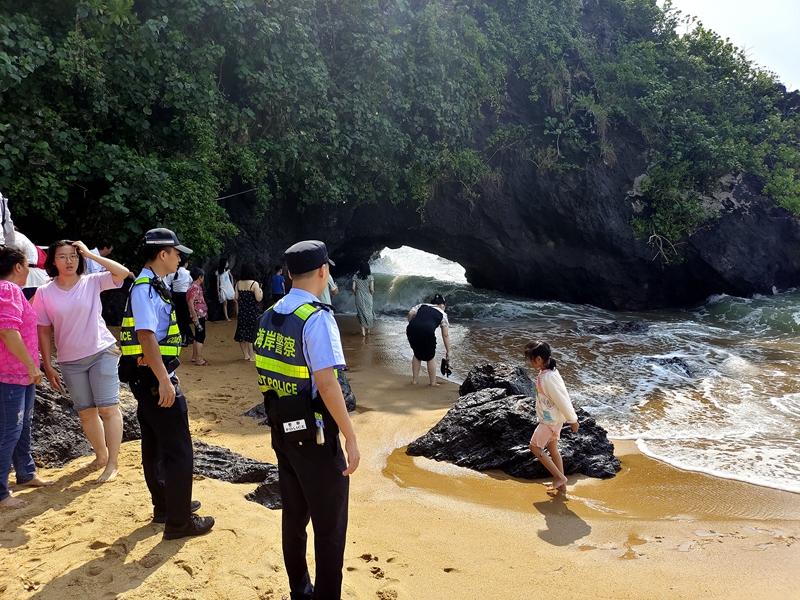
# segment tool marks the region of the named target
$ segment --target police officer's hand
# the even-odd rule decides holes
[[[167,378],[159,379],[159,400],[158,405],[162,407],[170,407],[174,403],[176,394],[174,385],[168,376]]]
[[[348,468],[342,472],[343,476],[347,476],[353,473],[358,467],[360,460],[360,453],[355,437],[350,439],[346,439],[345,444],[345,451],[347,455],[348,463]]]

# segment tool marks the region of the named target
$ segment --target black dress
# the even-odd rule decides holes
[[[255,280],[248,290],[239,290],[239,295],[238,308],[239,312],[236,331],[234,337],[235,342],[246,342],[253,343],[255,339],[256,327],[260,315],[259,304],[252,289],[256,284]]]

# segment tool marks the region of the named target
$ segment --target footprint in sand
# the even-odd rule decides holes
[[[191,576],[195,575],[194,574],[194,568],[183,560],[177,560],[176,559],[175,564],[181,568]]]
[[[370,569],[370,571],[375,579],[382,579],[386,576],[384,572],[380,567],[376,566],[375,566]]]
[[[443,567],[443,571],[447,573],[456,572],[458,572],[456,568],[448,567],[444,568]]]
[[[398,594],[396,590],[391,588],[384,588],[376,591],[376,595],[379,600],[397,600]]]
[[[360,558],[366,562],[377,561],[379,560],[379,558],[369,553],[364,553],[366,554],[362,554],[359,558]]]
[[[107,548],[111,545],[108,545],[110,544],[97,540],[93,542],[89,545],[89,549],[96,550],[106,548]]]

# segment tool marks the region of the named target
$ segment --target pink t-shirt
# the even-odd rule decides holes
[[[27,349],[34,361],[38,364],[39,359],[37,329],[36,324],[36,313],[24,296],[19,286],[7,280],[0,280],[0,329],[18,330]],[[27,385],[31,383],[26,366],[10,352],[4,343],[0,340],[0,382],[18,385]]]
[[[101,291],[121,287],[122,282],[114,285],[112,273],[106,272],[81,275],[71,290],[65,291],[59,288],[54,280],[39,288],[34,298],[34,307],[38,326],[53,326],[55,342],[58,353],[58,362],[70,362],[91,356],[116,344],[116,340],[107,327],[102,317]]]

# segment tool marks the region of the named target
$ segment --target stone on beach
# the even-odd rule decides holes
[[[93,450],[82,429],[79,416],[74,409],[69,395],[65,395],[45,384],[37,386],[31,428],[32,432],[31,453],[38,467],[54,468],[63,466],[77,458],[93,455]],[[141,432],[136,414],[137,404],[126,384],[120,384],[120,408],[123,420],[123,442],[141,439]],[[54,365],[59,373],[58,365]]]
[[[535,397],[510,394],[506,387],[488,387],[464,395],[430,431],[410,444],[406,450],[409,455],[451,462],[457,465],[477,470],[499,470],[511,476],[526,479],[547,478],[551,476],[544,466],[534,457],[529,448],[530,438],[538,422],[535,411]],[[562,430],[559,448],[567,475],[578,473],[591,477],[603,479],[613,477],[622,468],[619,459],[615,457],[613,444],[608,440],[606,431],[584,410],[576,408],[580,426],[578,433],[573,434],[566,423]],[[482,377],[487,385],[492,385],[491,377],[484,377],[490,370],[484,367],[473,367],[467,379],[473,382]],[[503,365],[494,368],[504,381],[508,375],[508,368]],[[470,377],[476,369],[481,377]]]

